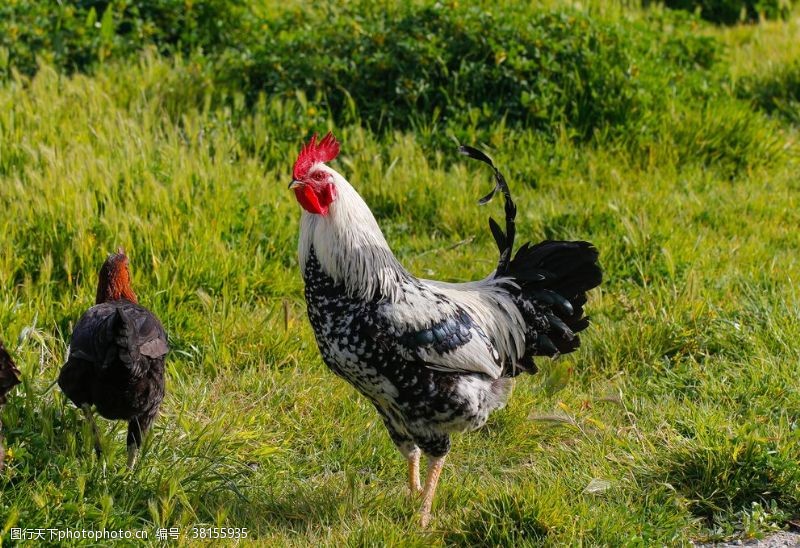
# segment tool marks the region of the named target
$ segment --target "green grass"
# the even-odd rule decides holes
[[[796,119],[770,108],[762,93],[789,99],[800,50],[797,17],[786,23],[699,29],[722,46],[714,73],[697,72],[708,92],[688,97],[668,91],[640,117],[647,130],[577,140],[562,126],[542,132],[501,120],[473,135],[505,171],[519,204],[519,239],[579,238],[593,241],[600,250],[606,281],[589,299],[593,323],[579,351],[554,363],[541,360],[541,375],[519,379],[509,406],[478,432],[456,437],[434,506],[432,529],[421,531],[405,491],[405,466],[370,405],[322,365],[305,313],[296,255],[299,209],[286,185],[299,144],[312,131],[334,128],[344,147],[335,165],[369,202],[399,259],[417,275],[459,281],[486,276],[497,256],[485,217],[502,215],[500,205],[476,206],[491,184],[486,170],[459,157],[435,124],[374,133],[358,122],[334,126],[334,115],[303,96],[263,96],[252,104],[219,88],[196,61],[162,57],[152,51],[69,76],[43,64],[35,77],[12,76],[0,87],[0,334],[16,358],[24,379],[1,413],[10,456],[0,479],[0,539],[10,542],[10,528],[145,529],[207,525],[248,528],[251,537],[276,545],[681,545],[693,540],[763,535],[800,513],[800,385],[797,381],[800,332],[800,192]],[[102,421],[108,465],[104,475],[79,412],[51,385],[63,360],[71,327],[93,300],[97,271],[105,256],[121,244],[128,251],[139,300],[162,318],[172,344],[163,412],[133,474],[125,473],[124,427]],[[591,3],[586,18],[640,20],[643,13],[602,12]]]

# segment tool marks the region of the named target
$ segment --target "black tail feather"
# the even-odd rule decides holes
[[[582,241],[556,241],[548,240],[532,246],[527,243],[521,247],[510,264],[509,274],[524,285],[534,290],[549,290],[571,301],[577,300],[580,306],[585,303],[585,292],[599,285],[602,280],[602,273],[597,262],[599,254],[597,250],[592,244]]]
[[[578,348],[580,340],[577,334],[588,327],[590,318],[583,316],[583,307],[587,301],[586,292],[600,284],[602,280],[602,272],[598,263],[598,252],[591,243],[580,241],[545,241],[532,246],[526,244],[521,247],[510,264],[509,274],[520,286],[519,300],[527,305],[521,307],[531,330],[536,331],[537,337],[529,337],[533,342],[526,350],[533,355],[555,356],[571,352]]]
[[[509,373],[513,375],[523,371],[533,372],[537,370],[532,356],[555,356],[573,351],[579,347],[580,340],[577,334],[587,328],[590,320],[583,315],[583,306],[587,303],[586,292],[600,284],[602,280],[602,272],[598,263],[599,253],[593,245],[584,241],[556,241],[548,240],[534,245],[524,243],[511,260],[516,230],[515,225],[516,207],[505,179],[487,155],[474,148],[462,145],[459,150],[463,154],[487,164],[493,169],[496,184],[492,191],[480,200],[480,204],[488,203],[499,190],[503,193],[505,201],[506,227],[505,233],[493,218],[489,218],[489,225],[500,254],[495,277],[511,277],[520,287],[517,303],[528,327],[526,353]]]
[[[503,193],[505,203],[506,229],[504,233],[494,218],[489,217],[489,226],[498,247],[500,255],[495,275],[502,276],[507,274],[513,249],[516,231],[515,225],[516,211],[516,206],[513,200],[507,183],[503,175],[494,165],[492,160],[484,153],[472,147],[463,144],[459,148],[460,153],[489,165],[494,170],[495,187],[485,196],[479,200],[479,204],[483,205],[489,202],[499,190]]]

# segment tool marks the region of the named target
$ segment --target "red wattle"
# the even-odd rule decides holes
[[[311,184],[304,184],[294,189],[297,199],[301,206],[307,211],[314,214],[325,215],[328,213],[329,206],[335,198],[336,194],[335,188],[332,184],[327,184],[320,186],[315,186]]]

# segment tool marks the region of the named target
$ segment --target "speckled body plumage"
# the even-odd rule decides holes
[[[418,446],[427,454],[438,456],[446,454],[450,446],[449,433],[476,429],[485,423],[491,411],[503,405],[509,388],[508,378],[494,379],[482,373],[467,374],[439,371],[426,366],[422,360],[410,360],[406,357],[420,338],[411,332],[401,336],[392,336],[393,327],[383,320],[379,312],[382,302],[381,297],[365,300],[347,296],[344,286],[335,282],[322,269],[312,250],[304,271],[305,291],[309,317],[324,361],[335,373],[348,381],[370,400],[381,415],[393,441],[405,455]],[[470,323],[471,319],[463,310],[459,316],[459,325],[450,318],[450,323],[457,328]],[[437,345],[444,348],[448,343],[446,338]],[[435,324],[434,329],[444,323],[447,329],[446,321]],[[432,334],[431,345],[438,343]],[[463,344],[461,338],[454,344]]]

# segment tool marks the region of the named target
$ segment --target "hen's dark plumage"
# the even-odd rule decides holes
[[[129,453],[129,466],[134,462],[136,451],[142,442],[142,438],[155,419],[164,396],[164,372],[165,358],[168,351],[167,338],[162,325],[152,312],[136,303],[136,297],[130,288],[127,257],[122,252],[110,256],[101,270],[96,304],[83,315],[73,330],[67,361],[62,368],[57,382],[70,400],[85,411],[94,406],[100,415],[111,420],[124,420],[128,422],[127,442]]]
[[[20,373],[9,354],[6,350],[1,340],[0,342],[0,409],[5,404],[7,395],[13,387],[20,383]],[[3,443],[2,430],[2,422],[0,422],[0,472],[3,469],[5,454]]]

